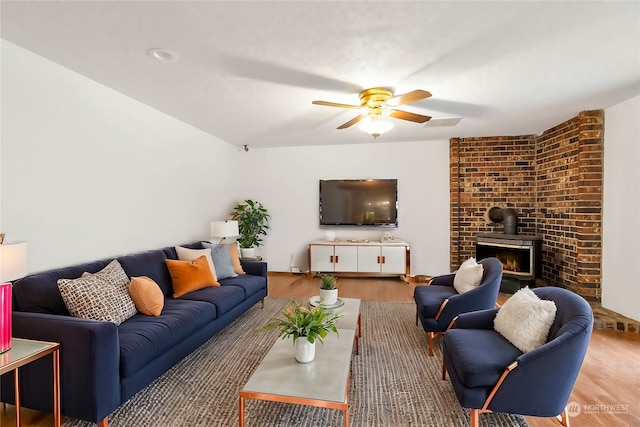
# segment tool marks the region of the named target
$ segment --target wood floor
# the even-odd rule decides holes
[[[570,417],[571,427],[640,427],[640,404],[636,403],[640,394],[640,334],[609,331],[595,330],[580,374],[570,400],[580,406],[580,414]],[[413,301],[414,283],[408,283],[392,278],[339,278],[339,296],[381,301]],[[319,278],[311,279],[303,275],[293,275],[285,273],[276,273],[269,276],[269,296],[307,298],[318,294]],[[22,426],[27,427],[44,427],[53,425],[53,416],[23,408],[22,413]],[[560,426],[559,422],[552,418],[526,417],[530,427],[549,427]],[[0,411],[0,426],[11,426],[15,424],[15,408],[8,404],[6,409]],[[502,304],[509,296],[502,293],[497,300]],[[427,343],[425,335],[425,357]],[[480,425],[485,426],[482,421],[481,414]]]

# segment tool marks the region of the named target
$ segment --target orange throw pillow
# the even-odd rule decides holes
[[[145,276],[139,277],[132,277],[131,282],[128,289],[136,307],[139,312],[146,315],[158,316],[160,315],[164,305],[164,296],[160,288],[155,281]]]
[[[173,288],[174,292],[173,297],[178,298],[190,292],[207,287],[221,286],[214,278],[205,256],[202,256],[192,261],[186,261],[172,260],[168,259],[165,261],[169,270],[172,280]]]
[[[236,274],[245,274],[245,273],[242,268],[240,261],[236,244],[230,244],[226,245],[228,246],[230,252],[232,265]]]

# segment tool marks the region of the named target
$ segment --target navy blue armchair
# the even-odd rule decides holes
[[[484,310],[460,315],[450,330],[443,337],[443,380],[449,374],[454,391],[462,407],[470,409],[471,427],[479,427],[479,414],[485,412],[498,412],[543,417],[559,417],[563,426],[568,426],[566,406],[584,359],[590,339],[593,323],[593,314],[590,306],[582,297],[570,291],[555,286],[532,289],[540,299],[554,301],[557,309],[554,322],[551,326],[546,343],[526,353],[520,351],[493,329],[495,315],[499,309]]]
[[[428,340],[429,356],[433,356],[433,339],[437,336],[445,333],[450,324],[459,314],[467,312],[495,308],[503,273],[502,265],[497,258],[487,258],[477,262],[483,265],[483,277],[479,286],[469,291],[459,294],[453,286],[455,274],[449,274],[435,277],[429,286],[417,286],[414,291],[414,297],[416,304],[416,326],[419,318],[427,335]]]

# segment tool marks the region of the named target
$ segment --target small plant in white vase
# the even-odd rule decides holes
[[[301,363],[307,363],[312,361],[315,356],[315,344],[318,340],[322,345],[324,339],[330,331],[338,335],[337,322],[342,315],[333,314],[325,306],[310,307],[306,304],[302,305],[292,299],[280,313],[279,317],[276,318],[257,330],[262,331],[273,329],[278,329],[281,339],[292,338],[295,349],[295,356],[297,361]]]
[[[336,276],[327,274],[322,276],[321,275],[320,293],[320,303],[328,306],[337,304],[338,292],[338,288],[336,278]]]

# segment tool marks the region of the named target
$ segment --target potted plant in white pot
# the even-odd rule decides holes
[[[298,362],[303,363],[311,362],[315,356],[315,344],[318,340],[322,345],[324,339],[330,331],[338,335],[337,322],[342,315],[333,314],[325,306],[310,307],[300,304],[294,300],[291,300],[280,313],[279,317],[272,319],[269,323],[258,329],[262,331],[273,329],[278,329],[281,339],[292,338],[295,351],[295,357]]]
[[[337,304],[338,290],[336,276],[329,274],[321,276],[320,293],[320,303],[329,306]]]
[[[230,218],[238,221],[238,227],[240,235],[238,240],[241,250],[242,257],[247,258],[251,258],[255,256],[255,248],[261,246],[262,242],[261,236],[265,236],[269,227],[268,223],[270,216],[266,208],[258,202],[248,199],[243,202],[236,204]]]

